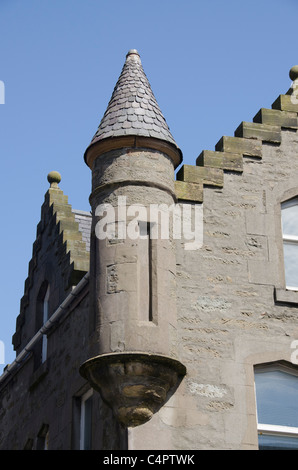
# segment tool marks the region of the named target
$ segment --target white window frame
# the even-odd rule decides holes
[[[289,235],[285,233],[284,234],[283,227],[282,226],[282,231],[283,245],[288,244],[298,245],[298,232],[297,235]],[[295,197],[291,199],[286,201],[281,204],[281,215],[283,210],[289,207],[293,206],[298,205],[298,197]],[[298,286],[290,286],[286,285],[286,289],[289,290],[298,291]],[[284,265],[285,263],[285,258],[284,260]]]
[[[282,437],[293,437],[298,438],[298,427],[294,427],[279,425],[271,425],[263,423],[259,423],[257,409],[256,410],[258,435],[269,435],[277,437],[281,436]],[[275,364],[255,367],[255,374],[264,372],[275,371],[279,371],[296,376],[298,381],[298,371],[295,369],[279,363]],[[257,405],[256,385],[255,386],[255,393],[256,403]]]
[[[260,434],[273,435],[278,436],[276,435],[291,437],[298,437],[298,427],[292,427],[277,425],[270,425],[259,423],[258,424],[258,433]]]
[[[81,399],[80,414],[80,450],[84,450],[85,448],[85,442],[84,444],[85,438],[85,405],[87,400],[92,397],[93,393],[93,389],[89,389],[86,393],[82,395]]]

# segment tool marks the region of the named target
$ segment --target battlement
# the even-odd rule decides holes
[[[224,172],[228,172],[243,173],[244,158],[251,157],[262,160],[262,151],[264,143],[269,143],[275,145],[280,145],[282,138],[282,131],[286,128],[297,132],[298,126],[298,101],[295,94],[295,84],[296,76],[293,72],[294,68],[290,72],[290,77],[294,79],[292,86],[287,93],[278,97],[272,105],[272,109],[261,108],[254,117],[252,122],[242,122],[235,131],[233,137],[227,136],[223,136],[215,146],[215,151],[203,150],[196,159],[196,165],[183,165],[176,174],[175,189],[177,199],[197,203],[202,203],[204,196],[204,187],[222,188],[224,184]]]

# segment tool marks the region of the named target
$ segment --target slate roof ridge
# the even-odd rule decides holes
[[[134,48],[128,52],[122,71],[116,84],[107,108],[96,132],[91,142],[91,144],[110,137],[134,136],[151,137],[163,140],[177,146],[154,95],[149,82],[142,65],[139,53]]]

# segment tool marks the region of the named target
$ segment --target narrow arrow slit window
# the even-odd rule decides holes
[[[151,223],[139,221],[139,231],[140,235],[139,242],[139,248],[140,270],[139,274],[140,284],[140,316],[142,320],[147,321],[153,321],[153,307],[152,303],[153,299],[153,290],[152,267],[152,260],[153,248],[151,235]]]

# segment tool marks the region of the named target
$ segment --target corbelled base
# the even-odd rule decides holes
[[[91,385],[94,389],[100,392],[102,398],[112,409],[119,422],[126,427],[134,427],[146,422],[161,408],[176,389],[186,372],[185,366],[178,361],[169,357],[140,352],[127,352],[123,353],[114,353],[97,356],[86,361],[80,368],[80,373]]]

